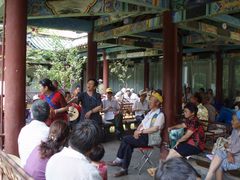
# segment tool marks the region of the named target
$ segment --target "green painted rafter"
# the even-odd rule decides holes
[[[117,39],[112,39],[104,41],[102,42],[110,44],[115,44],[120,46],[129,47],[148,48],[149,49],[162,49],[163,45],[161,42],[155,42],[145,41],[138,39],[126,38],[122,37],[121,39],[121,37]]]
[[[214,2],[202,5],[195,7],[177,11],[174,14],[173,21],[176,23],[198,20],[203,18],[207,18],[213,16],[217,16],[223,14],[230,14],[240,12],[240,0],[232,0],[230,1],[222,0],[220,1]]]
[[[169,1],[167,0],[147,0],[149,1],[143,0],[118,0],[118,1],[127,3],[136,5],[141,6],[142,6],[158,10],[167,9],[169,8]]]
[[[239,43],[240,41],[240,33],[238,32],[231,31],[225,30],[216,26],[212,25],[206,23],[193,21],[194,22],[188,22],[179,24],[178,26],[182,29],[183,29],[196,32],[199,33],[208,35],[212,37],[216,37],[221,39],[224,40],[236,43]]]
[[[225,23],[230,26],[236,28],[240,28],[240,19],[234,17],[229,15],[221,15],[217,16],[214,16],[207,19],[212,20],[218,22]]]

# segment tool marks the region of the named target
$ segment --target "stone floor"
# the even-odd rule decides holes
[[[135,150],[132,157],[131,163],[129,169],[129,175],[127,176],[122,177],[118,178],[113,177],[114,173],[120,169],[117,167],[108,167],[108,179],[111,180],[149,180],[153,179],[153,178],[149,176],[146,170],[149,166],[147,164],[147,167],[143,168],[141,175],[138,175],[138,170],[134,169],[134,166],[135,168],[137,161],[138,163],[142,155],[136,150]],[[107,162],[115,159],[118,148],[120,144],[120,141],[114,139],[114,137],[111,138],[113,138],[112,140],[108,140],[108,142],[104,143],[105,150],[106,152],[103,160]],[[203,180],[206,175],[207,171],[207,169],[197,165],[193,160],[190,162],[199,173],[202,177]],[[153,153],[152,158],[152,159],[155,164],[158,164],[159,158],[159,149],[156,148]],[[225,175],[224,180],[239,180],[240,178],[233,178]]]

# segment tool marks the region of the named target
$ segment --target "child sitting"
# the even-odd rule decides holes
[[[89,155],[90,160],[91,160],[93,165],[98,169],[99,173],[103,179],[103,180],[107,180],[107,166],[105,162],[101,161],[101,160],[103,157],[105,153],[104,147],[100,144],[98,145],[94,148],[91,151]]]
[[[235,170],[239,168],[240,168],[240,112],[238,111],[237,113],[233,115],[232,120],[232,124],[233,130],[230,139],[230,143],[225,145],[226,149],[227,150],[219,150],[221,149],[216,150],[215,154],[212,161],[207,175],[206,180],[211,180],[216,173],[216,180],[222,180],[223,178],[223,171],[231,170]]]

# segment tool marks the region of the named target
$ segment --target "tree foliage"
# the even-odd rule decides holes
[[[82,77],[81,76],[84,65],[86,61],[86,59],[80,56],[79,52],[77,48],[65,49],[61,42],[59,38],[53,37],[54,39],[54,50],[52,51],[48,50],[30,49],[27,50],[27,61],[31,63],[35,63],[39,65],[34,65],[34,71],[32,72],[35,80],[38,82],[40,80],[44,78],[48,78],[52,80],[57,80],[61,85],[64,89],[70,89],[72,84],[74,84],[80,81]],[[27,67],[30,71],[30,66],[32,66],[33,65],[28,65]]]
[[[131,78],[133,73],[133,68],[129,68],[129,67],[131,64],[132,63],[128,60],[117,60],[112,62],[111,62],[109,66],[110,68],[110,72],[114,75],[112,76],[116,76],[121,83],[122,83],[124,87],[127,87],[127,80]]]

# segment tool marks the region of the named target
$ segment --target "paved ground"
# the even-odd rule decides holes
[[[146,169],[147,167],[144,168],[141,174],[142,175],[138,175],[138,171],[133,168],[135,167],[137,162],[139,162],[141,155],[136,149],[133,154],[132,160],[129,169],[129,174],[130,175],[119,178],[114,178],[113,175],[115,172],[119,170],[119,168],[117,167],[108,167],[108,179],[111,180],[150,180],[154,178],[150,177],[146,171]],[[120,142],[113,137],[112,136],[112,140],[108,140],[108,142],[104,143],[105,151],[106,151],[104,159],[105,162],[110,161],[115,159],[116,155]],[[207,169],[205,168],[203,168],[199,166],[193,161],[191,161],[191,163],[197,171],[201,174],[203,180],[206,175],[207,171]],[[155,164],[158,164],[159,158],[159,149],[156,148],[153,153],[152,158],[152,159]],[[239,178],[232,178],[228,176],[226,176],[225,175],[224,180],[239,180]]]

